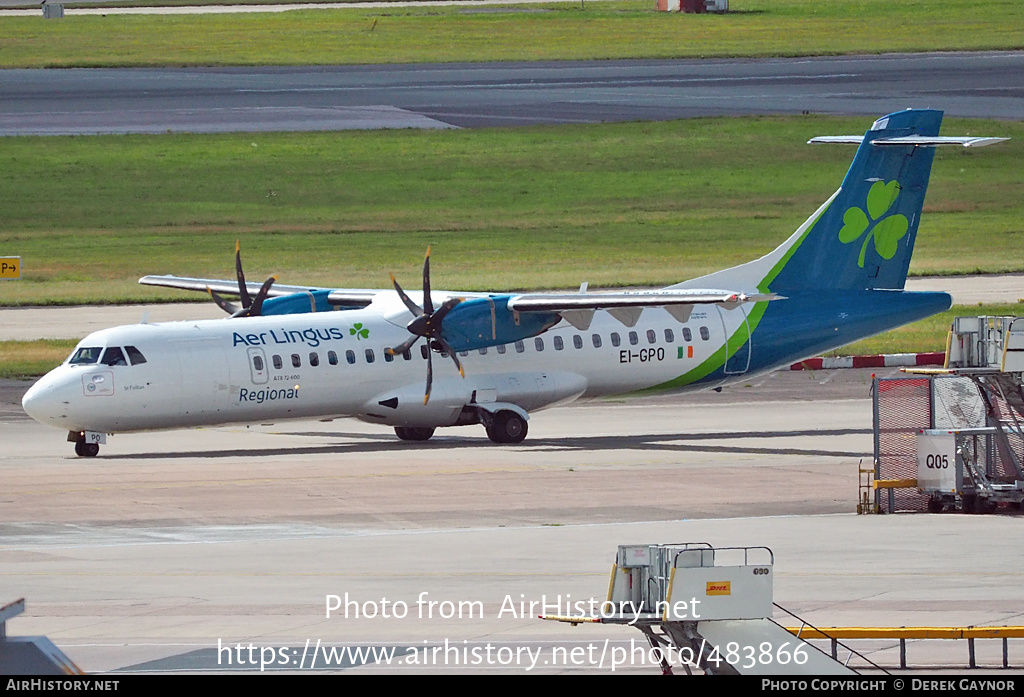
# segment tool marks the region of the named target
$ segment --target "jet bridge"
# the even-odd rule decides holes
[[[574,623],[597,623],[635,626],[645,636],[654,654],[659,657],[663,673],[670,674],[680,665],[690,675],[693,666],[706,674],[777,675],[853,675],[857,672],[795,635],[773,620],[773,552],[766,547],[715,548],[706,543],[620,545],[611,574],[608,596],[599,617],[544,616],[548,619]]]

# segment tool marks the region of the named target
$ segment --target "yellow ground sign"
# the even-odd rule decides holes
[[[21,275],[21,261],[20,257],[0,257],[0,279],[20,279]]]

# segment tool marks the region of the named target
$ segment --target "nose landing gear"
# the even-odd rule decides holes
[[[68,442],[75,442],[75,454],[81,457],[95,457],[99,452],[99,448],[100,444],[105,443],[105,434],[89,432],[79,432],[73,431],[68,433]]]

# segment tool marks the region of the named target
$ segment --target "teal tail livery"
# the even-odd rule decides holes
[[[786,297],[786,302],[757,303],[729,336],[723,350],[709,362],[662,386],[666,387],[719,381],[744,366],[746,371],[762,371],[809,357],[949,309],[952,298],[946,293],[915,293],[903,291],[917,234],[936,146],[980,147],[1006,139],[938,136],[943,112],[932,110],[907,110],[879,118],[863,136],[821,136],[808,143],[859,144],[856,154],[840,188],[784,243],[768,255],[752,262],[670,287],[675,289],[727,287],[747,292],[772,293]]]
[[[431,289],[429,247],[423,265],[422,290],[405,292],[393,275],[389,289],[326,288],[278,284],[276,275],[260,283],[246,281],[237,246],[235,280],[146,275],[139,283],[205,292],[231,317],[224,319],[115,327],[86,336],[62,365],[39,380],[23,397],[23,409],[36,420],[66,430],[78,456],[95,456],[110,434],[234,423],[272,423],[278,420],[351,417],[390,428],[404,441],[424,441],[442,427],[482,425],[491,442],[510,445],[526,438],[530,413],[581,399],[657,389],[700,390],[747,378],[946,310],[952,303],[948,293],[904,291],[936,146],[978,147],[1004,139],[939,136],[941,112],[909,109],[877,120],[864,136],[825,136],[810,142],[858,144],[855,158],[840,188],[777,249],[755,261],[666,288],[632,291],[589,292],[585,283],[574,293],[453,292]]]

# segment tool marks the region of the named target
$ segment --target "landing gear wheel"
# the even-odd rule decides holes
[[[435,431],[435,428],[421,427],[395,427],[394,429],[396,434],[399,439],[409,441],[425,441],[431,438]]]
[[[83,457],[95,457],[99,451],[99,445],[95,443],[89,443],[82,441],[80,441],[75,443],[75,449],[76,455]]]
[[[941,499],[930,498],[928,502],[928,511],[931,513],[940,513],[944,510],[944,505]]]
[[[501,410],[494,415],[491,425],[486,427],[487,435],[492,442],[512,444],[522,442],[526,437],[528,430],[528,423],[518,414],[509,410]]]

